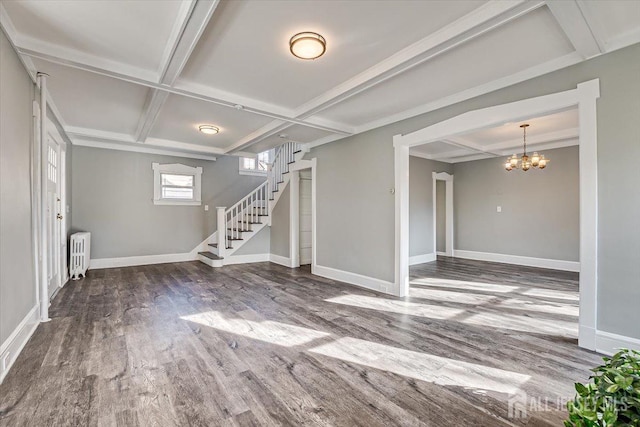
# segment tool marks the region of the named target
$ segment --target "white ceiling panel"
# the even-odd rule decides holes
[[[634,33],[638,36],[638,25],[640,22],[640,1],[634,0],[590,0],[579,3],[584,9],[585,14],[590,18],[590,22],[597,28],[593,28],[604,38],[605,43],[615,42],[616,39]]]
[[[300,125],[295,125],[279,133],[263,140],[245,150],[249,152],[260,152],[282,144],[288,141],[292,141],[300,143],[309,143],[334,134],[321,130]]]
[[[150,137],[190,143],[211,147],[224,148],[234,143],[246,135],[256,130],[270,122],[270,118],[245,112],[203,101],[178,95],[170,95],[162,109],[151,132]],[[202,124],[211,124],[220,128],[220,132],[215,135],[207,135],[198,131],[198,126]]]
[[[513,74],[544,62],[552,60],[572,52],[573,48],[548,9],[544,7],[536,10],[499,28],[435,58],[369,90],[353,97],[318,115],[324,118],[344,122],[358,126],[434,101],[446,96]]]
[[[72,68],[65,67],[44,61],[35,60],[34,64],[39,71],[49,74],[47,81],[47,87],[55,104],[67,125],[76,127],[127,134],[134,134],[149,89],[145,87]]]
[[[31,42],[69,52],[122,63],[145,70],[158,71],[167,44],[182,2],[175,0],[151,1],[131,1],[119,0],[101,1],[55,0],[49,1],[30,0],[26,1],[4,1],[3,4],[11,18],[15,27],[19,29],[22,38],[27,39]]]
[[[189,83],[216,88],[246,97],[292,109],[308,101],[392,55],[406,46],[423,38],[483,4],[483,1],[381,1],[366,2],[348,1],[228,1],[221,3],[177,84],[188,88]],[[295,58],[289,51],[288,42],[291,36],[302,31],[316,31],[327,39],[327,53],[315,61],[306,61]]]

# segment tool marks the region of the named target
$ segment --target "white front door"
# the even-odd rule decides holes
[[[312,261],[312,187],[311,174],[310,170],[304,170],[300,172],[300,180],[299,213],[300,218],[299,225],[299,239],[300,261],[300,265],[309,265]]]
[[[45,210],[46,220],[47,244],[47,271],[48,297],[51,298],[61,285],[61,229],[62,211],[60,185],[60,173],[61,169],[60,164],[60,146],[51,136],[47,136],[47,149],[45,154],[47,157],[47,184],[46,193],[47,193]]]

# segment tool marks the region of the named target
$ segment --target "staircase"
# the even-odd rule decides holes
[[[280,197],[290,180],[290,167],[304,156],[300,144],[289,142],[277,148],[273,162],[268,165],[267,180],[230,208],[217,208],[217,231],[210,236],[209,240],[206,244],[207,248],[198,253],[198,260],[212,267],[222,267],[227,259],[261,230],[271,224],[271,215]]]

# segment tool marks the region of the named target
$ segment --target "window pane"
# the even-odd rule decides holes
[[[165,186],[166,185],[184,187],[194,187],[194,175],[162,174],[161,175],[161,185]]]
[[[255,170],[256,168],[256,159],[252,158],[243,158],[243,169],[251,170]]]
[[[194,197],[193,188],[186,188],[166,187],[162,187],[162,199],[183,199],[192,200]]]

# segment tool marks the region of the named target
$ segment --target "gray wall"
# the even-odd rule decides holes
[[[178,253],[189,252],[216,230],[216,206],[229,207],[263,182],[264,178],[239,175],[237,157],[219,156],[216,162],[77,146],[72,151],[72,179],[73,229],[92,232],[92,259]],[[157,206],[153,204],[153,162],[164,163],[180,163],[195,167],[203,166],[202,185],[202,206]],[[204,204],[209,205],[209,212],[204,211]]]
[[[271,245],[270,238],[271,235],[269,227],[265,227],[260,230],[256,236],[252,236],[251,239],[235,252],[232,256],[238,255],[261,254],[269,254]]]
[[[277,204],[272,213],[271,226],[270,252],[273,254],[289,258],[290,254],[290,185],[287,186],[280,197]]]
[[[437,180],[436,183],[436,251],[441,252],[446,252],[446,181]]]
[[[339,269],[389,281],[394,280],[394,197],[388,192],[394,185],[393,173],[394,165],[392,138],[394,134],[406,134],[468,111],[575,88],[578,83],[600,77],[602,95],[598,102],[598,154],[599,222],[598,254],[599,260],[598,327],[602,330],[640,339],[640,312],[637,308],[640,300],[640,230],[637,223],[640,213],[640,170],[635,163],[640,156],[640,128],[636,125],[640,110],[640,43],[627,48],[503,89],[416,117],[314,148],[308,157],[318,157],[317,183],[318,199],[317,224],[317,258],[320,265]]]
[[[35,281],[31,224],[32,205],[31,201],[30,154],[32,142],[32,102],[34,98],[34,85],[2,31],[0,31],[0,237],[0,344],[4,342],[32,308],[36,305]]]
[[[544,151],[545,156],[552,160],[544,170],[532,170],[525,172],[518,170],[508,172],[503,168],[504,158],[497,158],[454,164],[454,197],[455,249],[572,261],[579,261],[580,227],[579,218],[579,169],[578,146]],[[503,212],[497,213],[497,206],[501,206]]]
[[[452,165],[417,157],[410,156],[409,163],[409,226],[410,256],[416,256],[434,253],[433,238],[433,172],[445,172],[452,173]]]

